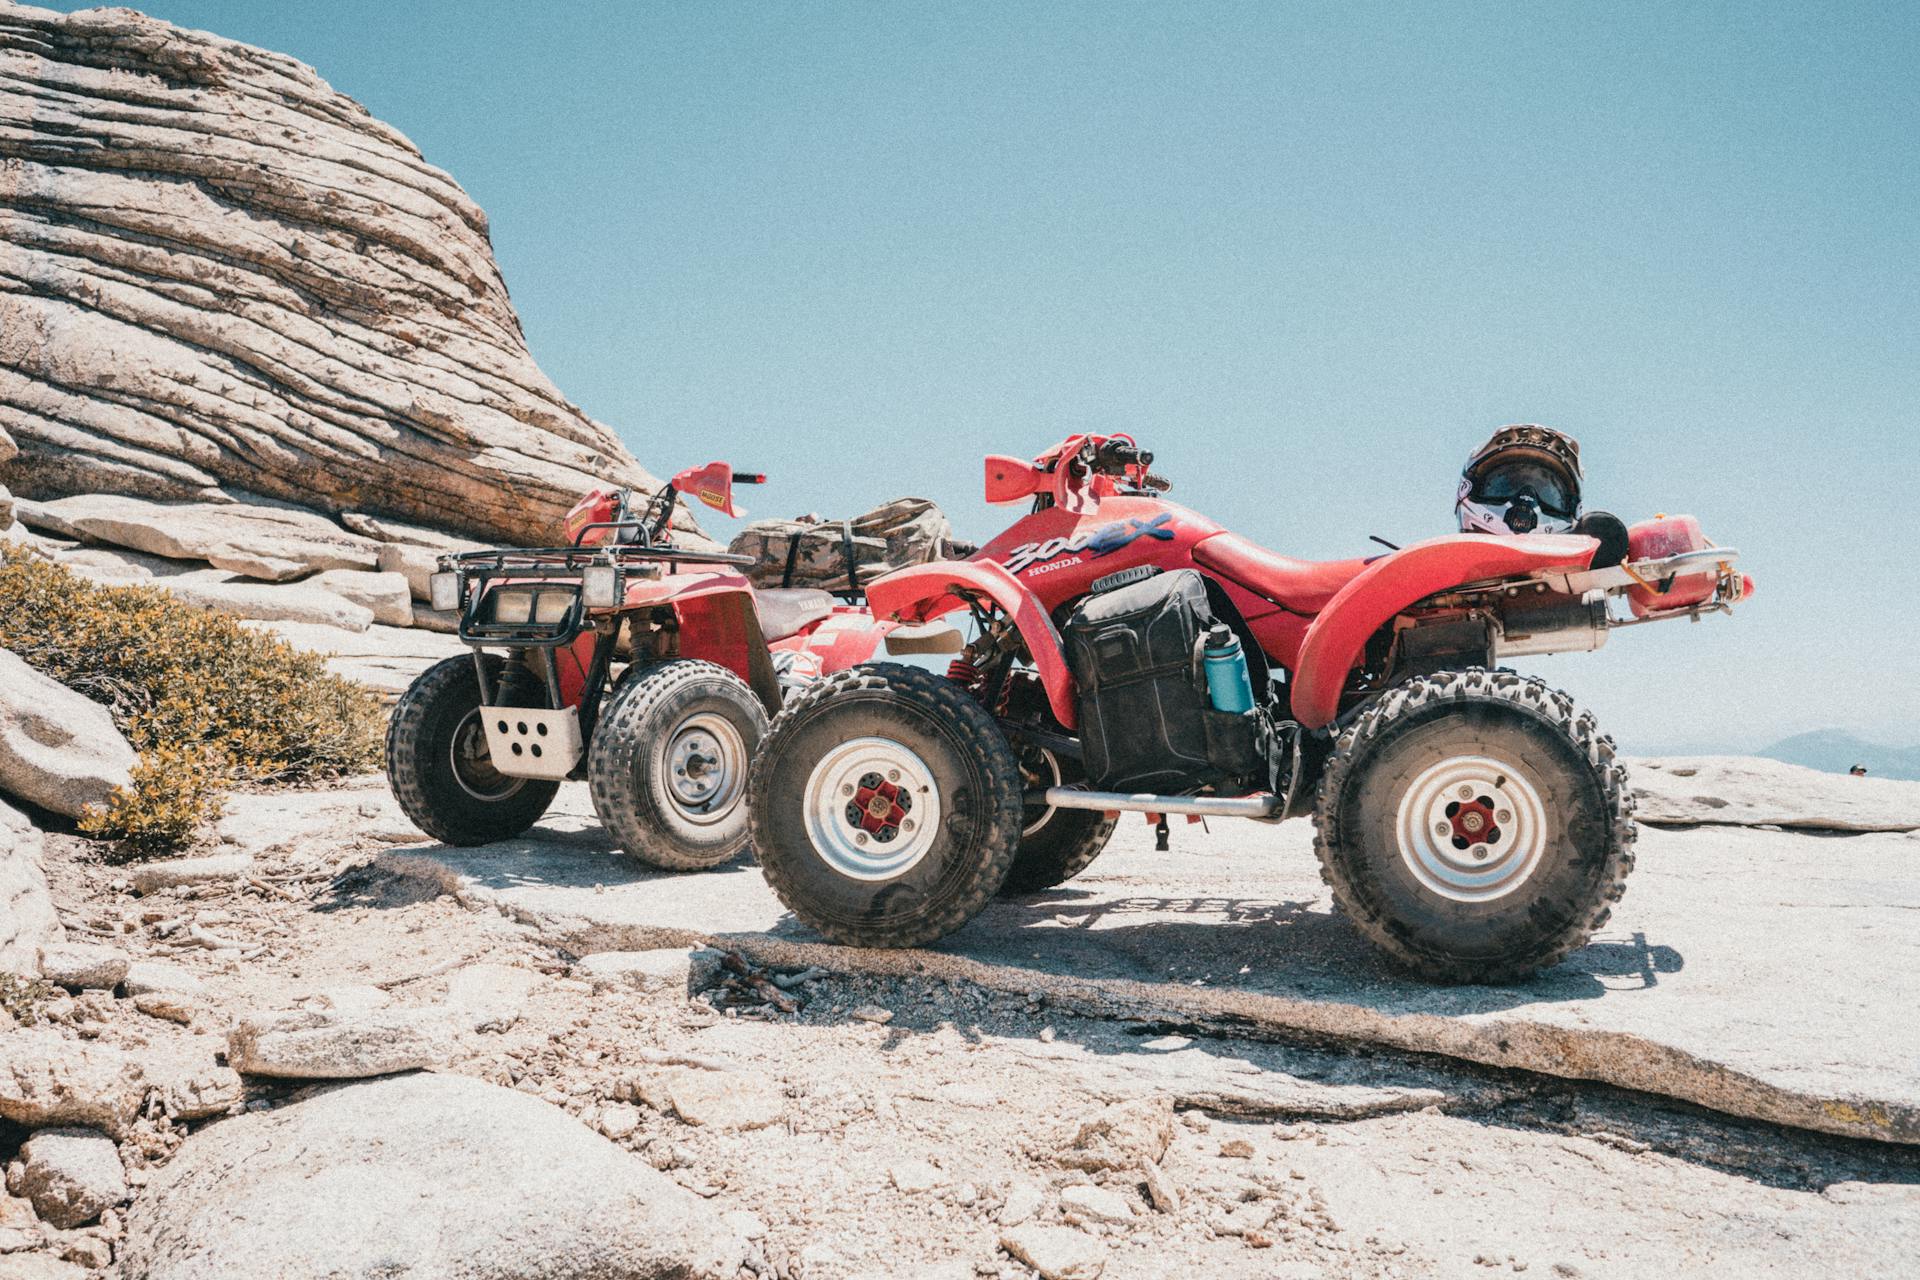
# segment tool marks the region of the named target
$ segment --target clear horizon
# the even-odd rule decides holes
[[[143,12],[293,55],[407,135],[489,212],[496,251],[535,356],[569,398],[613,428],[656,475],[719,456],[773,473],[753,514],[852,513],[902,493],[936,498],[964,537],[991,536],[1009,517],[979,500],[981,455],[1034,452],[1072,429],[1131,430],[1158,453],[1179,500],[1282,553],[1329,559],[1447,530],[1460,463],[1498,424],[1543,421],[1581,439],[1589,504],[1632,518],[1684,509],[1741,552],[1760,590],[1735,616],[1617,633],[1601,653],[1519,663],[1573,692],[1628,751],[1755,750],[1802,731],[1836,727],[1896,747],[1920,742],[1920,614],[1913,603],[1916,392],[1920,391],[1920,11],[1894,4],[1555,8],[1208,4],[1162,9],[1061,4],[694,6],[335,3],[321,7],[150,0]]]

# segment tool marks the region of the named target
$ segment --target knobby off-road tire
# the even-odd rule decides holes
[[[1023,806],[1021,776],[1013,752],[992,717],[959,686],[921,669],[882,662],[833,674],[795,697],[776,718],[754,763],[750,801],[753,845],[774,893],[798,918],[833,942],[854,946],[903,947],[925,944],[957,930],[988,904],[1005,878],[1021,837]]]
[[[596,726],[589,751],[588,780],[594,809],[621,849],[640,861],[667,870],[700,870],[727,863],[745,848],[748,839],[747,784],[752,757],[767,729],[767,717],[752,689],[735,674],[713,663],[682,658],[633,669],[613,692]]]
[[[1023,810],[1023,831],[1014,860],[1000,891],[1004,895],[1038,893],[1064,883],[1081,874],[1105,848],[1118,824],[1116,819],[1098,811],[1049,808],[1043,805],[1027,805]],[[1056,784],[1066,780],[1057,760],[1042,750],[1043,762],[1041,785]]]
[[[407,817],[434,838],[453,846],[472,846],[515,837],[530,828],[546,811],[559,787],[556,781],[508,777],[493,770],[480,720],[481,691],[471,654],[445,659],[422,673],[400,697],[388,726],[386,741],[387,770],[391,788]],[[498,655],[484,655],[490,687],[500,689],[505,663]]]
[[[1636,830],[1625,769],[1616,761],[1613,744],[1566,694],[1512,673],[1476,669],[1417,679],[1382,696],[1342,736],[1317,792],[1316,853],[1337,905],[1367,938],[1411,970],[1439,982],[1510,982],[1565,958],[1605,923],[1633,865]]]

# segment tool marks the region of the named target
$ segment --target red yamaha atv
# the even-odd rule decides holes
[[[388,775],[401,807],[424,831],[451,845],[476,845],[517,835],[539,820],[564,779],[586,779],[596,811],[621,848],[652,866],[683,870],[715,866],[737,855],[747,840],[746,792],[749,762],[786,690],[869,658],[897,626],[821,589],[756,590],[738,570],[754,562],[746,557],[673,545],[671,519],[683,492],[732,517],[732,485],[765,479],[717,463],[679,473],[636,513],[630,493],[591,492],[568,514],[566,547],[483,551],[445,557],[431,583],[434,607],[460,610],[459,635],[474,651],[424,671],[398,702],[387,736]]]
[[[1574,535],[1445,535],[1369,558],[1320,563],[1278,556],[1159,496],[1170,486],[1149,470],[1152,457],[1124,436],[1073,436],[1033,460],[987,458],[988,501],[1031,501],[1031,512],[970,559],[907,567],[868,584],[876,617],[922,624],[966,610],[977,632],[945,677],[895,664],[863,665],[823,679],[789,702],[763,741],[751,782],[752,840],[773,889],[798,918],[837,943],[867,946],[921,945],[957,930],[1004,888],[1029,892],[1068,880],[1098,856],[1123,811],[1146,812],[1164,840],[1168,815],[1278,820],[1312,812],[1323,873],[1339,906],[1368,938],[1414,971],[1445,981],[1507,981],[1565,957],[1604,922],[1632,864],[1632,800],[1612,743],[1567,695],[1495,666],[1506,656],[1598,649],[1614,626],[1729,610],[1752,586],[1689,517],[1662,517],[1632,527],[1603,514]]]

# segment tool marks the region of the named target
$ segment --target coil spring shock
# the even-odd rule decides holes
[[[964,653],[951,662],[946,674],[949,680],[964,687],[971,689],[975,687],[981,679],[982,673],[978,665],[974,662],[970,653]]]

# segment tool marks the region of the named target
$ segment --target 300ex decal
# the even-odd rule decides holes
[[[1031,567],[1069,553],[1085,552],[1092,557],[1103,556],[1126,546],[1143,536],[1171,542],[1174,532],[1172,513],[1164,512],[1149,521],[1134,519],[1113,522],[1069,538],[1060,537],[1019,545],[1008,554],[1003,566],[1017,575]]]

